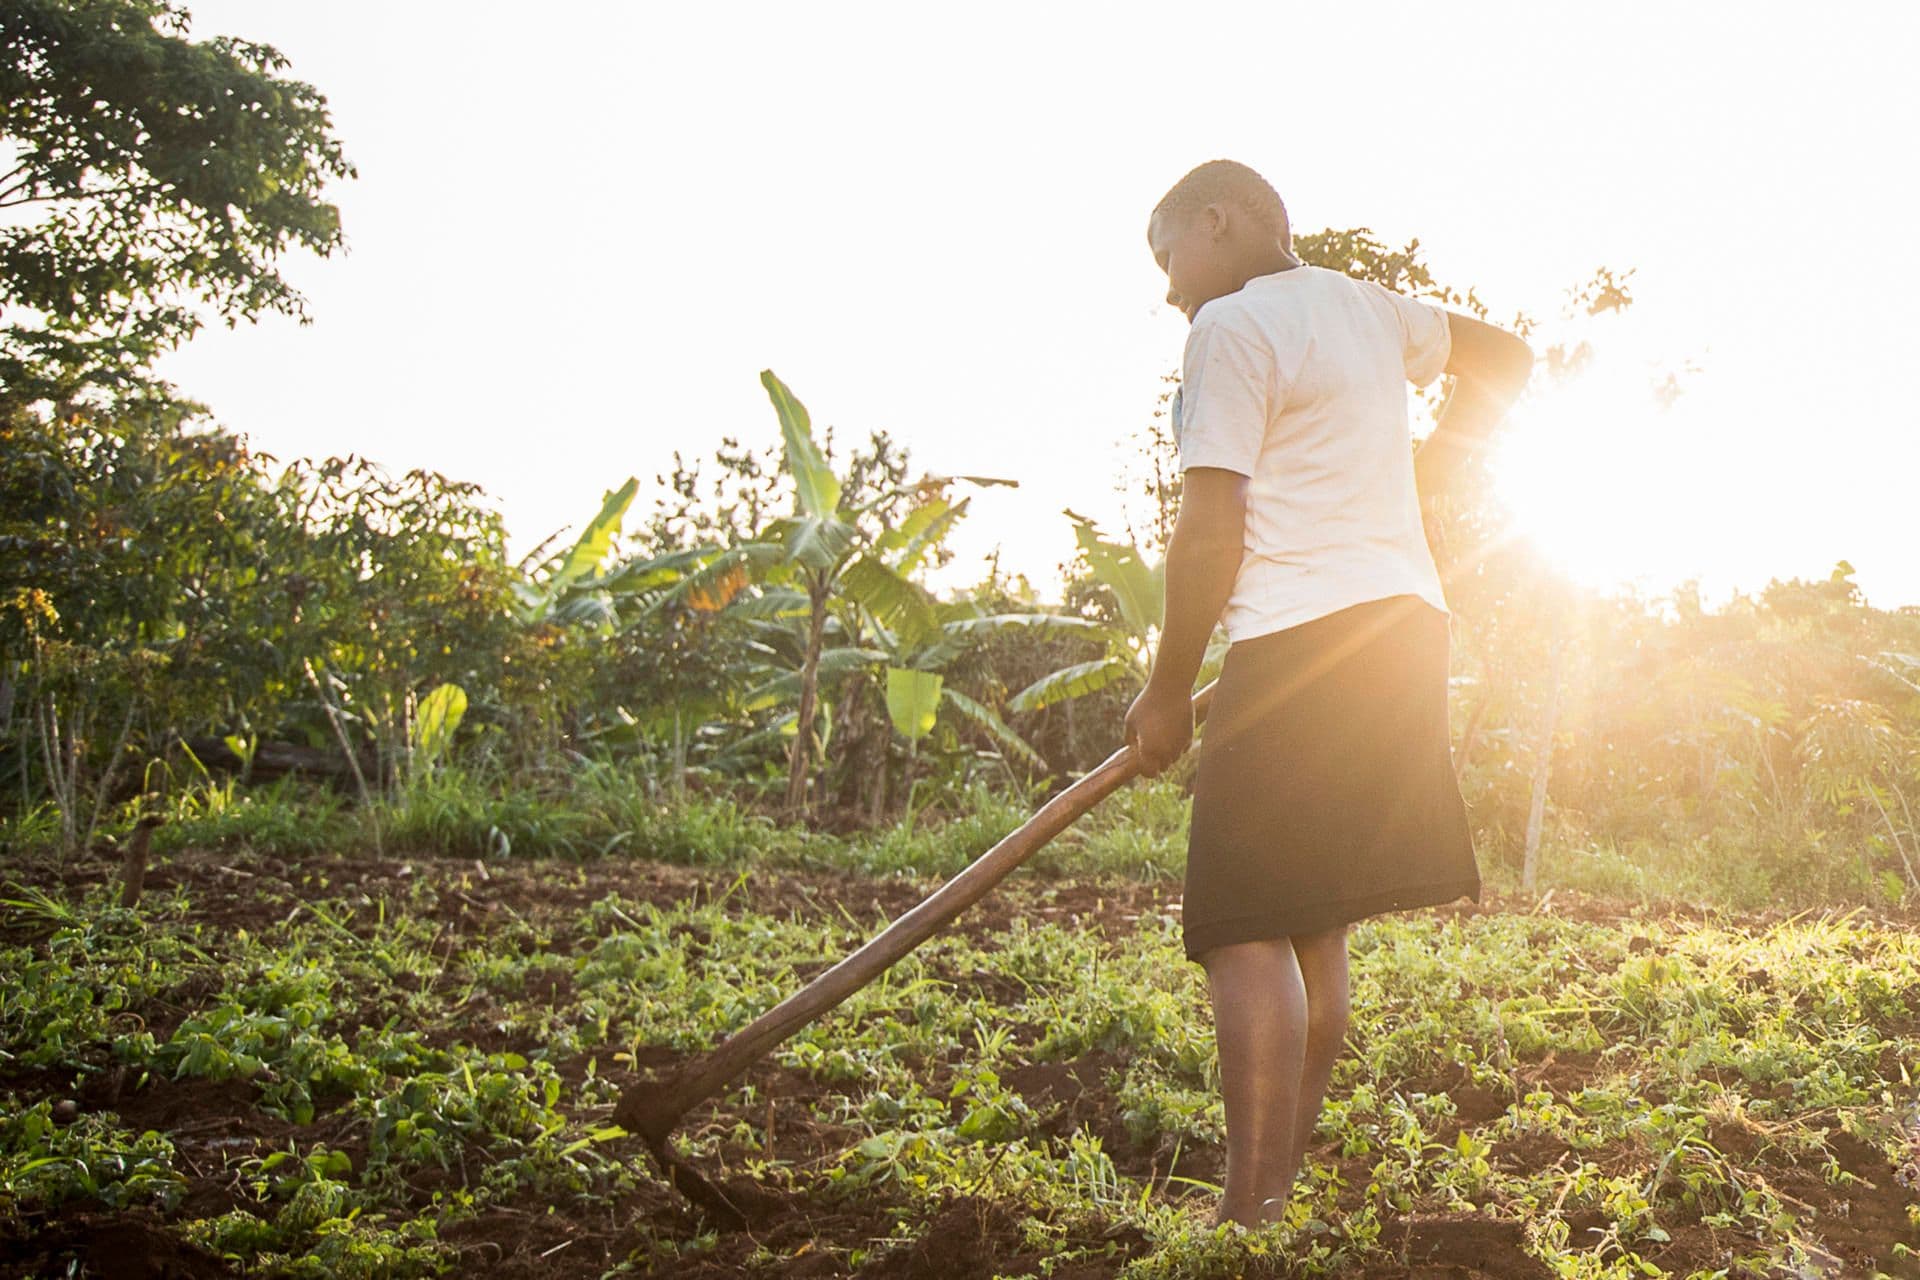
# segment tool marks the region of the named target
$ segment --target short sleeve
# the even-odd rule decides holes
[[[1446,362],[1453,353],[1453,328],[1446,316],[1446,310],[1418,297],[1408,297],[1372,280],[1358,280],[1368,292],[1388,305],[1394,314],[1394,326],[1400,330],[1400,362],[1407,372],[1407,381],[1416,386],[1425,386],[1446,371]]]
[[[1417,386],[1425,386],[1443,372],[1451,351],[1450,324],[1445,310],[1435,305],[1377,286],[1380,294],[1390,301],[1397,318],[1402,342],[1403,363],[1408,380]]]
[[[1181,386],[1176,391],[1173,414],[1182,470],[1197,466],[1216,467],[1252,477],[1264,441],[1275,389],[1273,357],[1264,344],[1218,321],[1199,320],[1191,328],[1184,351]]]

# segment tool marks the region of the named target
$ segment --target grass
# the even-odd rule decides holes
[[[18,977],[0,995],[0,1237],[60,1221],[62,1210],[152,1208],[172,1237],[266,1275],[429,1275],[554,1253],[556,1273],[783,1274],[806,1257],[825,1274],[851,1273],[892,1249],[912,1275],[911,1249],[965,1246],[1007,1276],[1077,1263],[1125,1278],[1254,1274],[1282,1259],[1299,1276],[1381,1266],[1415,1244],[1463,1266],[1490,1250],[1564,1276],[1767,1274],[1880,1233],[1876,1268],[1912,1276],[1920,1215],[1894,1175],[1920,1148],[1910,1065],[1920,1061],[1920,934],[1835,912],[1771,918],[1409,913],[1364,921],[1352,931],[1354,1023],[1288,1220],[1261,1234],[1210,1226],[1224,1124],[1201,970],[1180,958],[1177,922],[1151,888],[1123,901],[1070,879],[1021,879],[968,929],[942,935],[786,1043],[679,1127],[676,1148],[707,1172],[757,1184],[777,1205],[752,1233],[714,1233],[675,1208],[649,1164],[606,1123],[622,1080],[712,1046],[871,934],[918,887],[902,884],[887,908],[819,893],[847,882],[765,867],[739,872],[604,859],[588,864],[317,857],[293,864],[231,852],[177,855],[141,909],[120,911],[105,884],[41,874],[5,895],[0,966]],[[1135,799],[1143,825],[1173,812],[1150,790]]]
[[[1024,821],[1045,797],[977,784],[928,806],[910,828],[896,824],[839,836],[774,821],[741,796],[722,791],[672,796],[624,765],[590,762],[536,778],[507,778],[450,766],[363,809],[334,791],[290,781],[248,790],[206,776],[169,794],[155,850],[219,848],[304,855],[326,850],[408,852],[479,858],[643,859],[689,866],[833,869],[868,876],[951,876]],[[1614,838],[1588,828],[1579,815],[1549,808],[1539,890],[1568,889],[1652,905],[1685,901],[1742,910],[1863,903],[1905,908],[1912,891],[1894,871],[1865,872],[1856,850],[1830,847],[1814,832],[1799,844],[1771,845],[1739,832],[1681,834],[1666,840]],[[1158,779],[1139,781],[1114,795],[1032,858],[1029,875],[1178,882],[1184,873],[1188,802],[1185,774],[1179,769]],[[58,817],[43,806],[0,821],[0,855],[46,852],[58,843]],[[1481,829],[1476,836],[1484,881],[1493,889],[1515,891],[1521,854],[1501,831]],[[139,812],[130,804],[106,824],[105,839],[124,839]]]

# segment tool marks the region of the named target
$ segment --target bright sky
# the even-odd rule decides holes
[[[162,370],[260,447],[285,456],[350,452],[481,482],[505,510],[517,550],[591,514],[604,490],[734,436],[757,446],[779,437],[758,373],[770,366],[845,444],[884,427],[928,470],[1013,475],[1022,488],[981,493],[955,539],[966,582],[991,548],[1045,585],[1073,547],[1065,506],[1117,520],[1124,447],[1148,421],[1187,334],[1143,239],[1150,206],[1189,167],[1217,156],[1245,161],[1274,182],[1300,231],[1364,225],[1395,246],[1415,236],[1439,279],[1478,291],[1500,321],[1524,310],[1552,326],[1566,291],[1603,265],[1634,274],[1635,307],[1590,328],[1602,356],[1582,393],[1534,407],[1506,468],[1518,507],[1552,551],[1590,582],[1636,579],[1652,591],[1698,575],[1710,603],[1789,575],[1822,578],[1844,556],[1874,605],[1920,604],[1920,425],[1907,382],[1916,344],[1912,141],[1920,129],[1920,7],[1846,3],[1815,20],[1775,4],[916,5],[526,5],[194,0],[195,36],[232,33],[276,45],[323,92],[359,179],[338,188],[350,253],[287,264],[316,321],[206,331]],[[1672,412],[1654,413],[1637,390],[1650,375],[1694,365]]]

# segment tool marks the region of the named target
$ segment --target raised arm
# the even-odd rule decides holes
[[[1449,311],[1447,316],[1452,348],[1443,371],[1455,379],[1432,434],[1424,441],[1415,457],[1417,486],[1424,502],[1448,491],[1462,462],[1480,445],[1526,387],[1535,357],[1526,343],[1512,333],[1469,316]]]

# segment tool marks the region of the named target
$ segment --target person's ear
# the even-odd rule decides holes
[[[1205,226],[1211,241],[1218,243],[1226,237],[1228,224],[1227,211],[1223,205],[1215,203],[1206,205],[1202,211]]]

